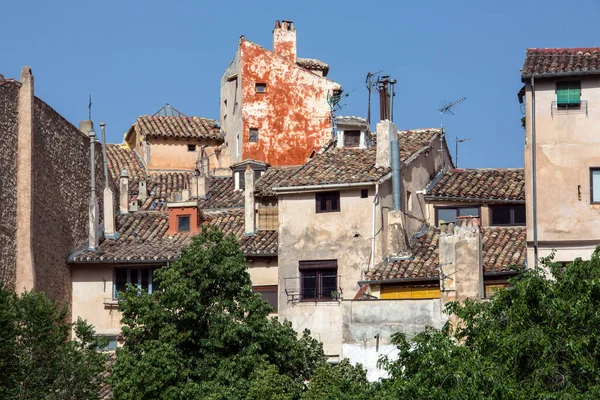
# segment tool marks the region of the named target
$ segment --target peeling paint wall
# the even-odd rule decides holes
[[[551,249],[557,249],[555,261],[572,261],[574,257],[580,256],[588,259],[596,245],[600,243],[600,232],[597,228],[600,221],[600,205],[591,203],[590,167],[600,167],[600,136],[599,132],[600,120],[600,76],[586,76],[581,78],[556,80],[546,79],[536,81],[536,135],[537,175],[537,220],[540,256],[547,255]],[[528,201],[532,199],[531,126],[531,90],[530,83],[526,84],[526,112],[525,179],[526,187],[527,237],[530,243],[533,239],[533,201]],[[552,110],[552,102],[556,100],[556,82],[567,80],[581,80],[581,99],[587,101],[587,113],[583,110]],[[528,263],[533,266],[533,245],[528,247]]]
[[[232,164],[249,158],[266,162],[272,165],[299,165],[304,163],[313,150],[317,150],[332,137],[332,131],[330,107],[327,103],[327,95],[340,88],[339,84],[310,72],[298,66],[294,62],[242,38],[236,56],[221,78],[221,124],[225,133]],[[258,129],[258,140],[250,143],[249,136],[250,129]],[[267,85],[264,92],[257,92],[256,83]],[[239,157],[237,149],[239,145]]]

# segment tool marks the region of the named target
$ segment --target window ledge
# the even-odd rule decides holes
[[[557,115],[574,114],[583,114],[588,115],[588,104],[587,100],[581,100],[578,108],[572,107],[574,108],[564,107],[559,107],[557,101],[553,101],[551,105],[551,116]]]

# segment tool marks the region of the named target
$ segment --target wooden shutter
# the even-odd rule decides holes
[[[580,82],[565,82],[563,83],[558,83],[556,91],[557,97],[557,105],[568,105],[579,104],[580,102],[581,93]]]

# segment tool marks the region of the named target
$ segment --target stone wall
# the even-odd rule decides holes
[[[16,175],[17,163],[16,159],[17,151],[17,102],[19,87],[17,82],[0,82],[0,282],[14,290],[16,275],[15,271],[16,261],[15,253],[16,249]]]
[[[66,259],[70,251],[86,242],[88,235],[88,205],[90,193],[90,179],[89,138],[40,99],[35,98],[34,104],[33,197],[33,252],[36,275],[36,289],[61,302],[69,302],[71,297],[71,279]],[[96,176],[97,194],[101,200],[104,183],[101,147],[99,142],[96,146]],[[102,204],[100,204],[100,215],[102,215]]]

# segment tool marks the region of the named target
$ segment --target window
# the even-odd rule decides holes
[[[264,83],[256,83],[255,86],[256,92],[259,93],[266,93],[266,84]]]
[[[334,192],[322,192],[316,193],[316,213],[335,212],[340,212],[340,194],[339,190]]]
[[[196,150],[196,145],[194,144],[188,144],[187,147],[188,151],[191,152],[195,152]]]
[[[490,225],[494,226],[497,225],[526,225],[525,209],[525,205],[496,205],[490,206],[491,220]]]
[[[118,298],[118,293],[126,291],[126,285],[131,284],[135,285],[139,288],[150,293],[159,289],[157,282],[153,282],[153,273],[160,267],[140,267],[136,268],[114,268],[113,294],[114,298]]]
[[[479,211],[479,207],[435,207],[436,215],[436,225],[439,225],[443,223],[456,223],[456,216],[470,216],[479,217],[480,213]]]
[[[257,209],[258,217],[257,219],[258,223],[258,231],[267,230],[278,230],[278,205],[277,200],[264,200],[258,203],[258,211]]]
[[[238,189],[243,190],[245,189],[245,169],[241,170],[239,170],[234,173],[238,176]],[[262,173],[258,170],[254,170],[254,180],[255,184],[259,177],[260,178]]]
[[[265,285],[263,286],[255,286],[252,288],[254,292],[259,293],[262,299],[271,305],[275,313],[278,311],[278,285]]]
[[[97,348],[98,351],[113,351],[117,349],[118,345],[117,337],[113,336],[109,336],[99,335],[99,338],[102,338],[107,340],[108,342],[105,346],[101,348]]]
[[[306,301],[330,300],[339,298],[341,291],[337,284],[337,260],[317,260],[313,261],[299,261],[300,283],[300,301]]]
[[[581,85],[579,81],[573,81],[567,82],[557,83],[556,88],[556,103],[559,108],[579,108],[581,101]]]
[[[412,213],[412,195],[411,191],[406,191],[406,196],[407,210]]]
[[[258,134],[259,132],[257,128],[250,128],[249,135],[249,142],[258,142]]]
[[[361,192],[361,198],[368,198],[368,189],[362,189]]]
[[[440,289],[439,285],[422,285],[418,286],[381,286],[381,299],[431,299],[440,298]]]
[[[497,283],[485,284],[484,287],[484,292],[485,298],[490,298],[498,291],[505,288],[509,288],[513,286],[507,282],[504,283]]]
[[[177,216],[177,231],[180,232],[189,232],[190,230],[190,215],[186,215],[184,216]]]
[[[600,203],[600,168],[590,168],[590,185],[591,203]]]
[[[359,147],[360,143],[360,131],[353,130],[355,131],[344,131],[344,147]]]

